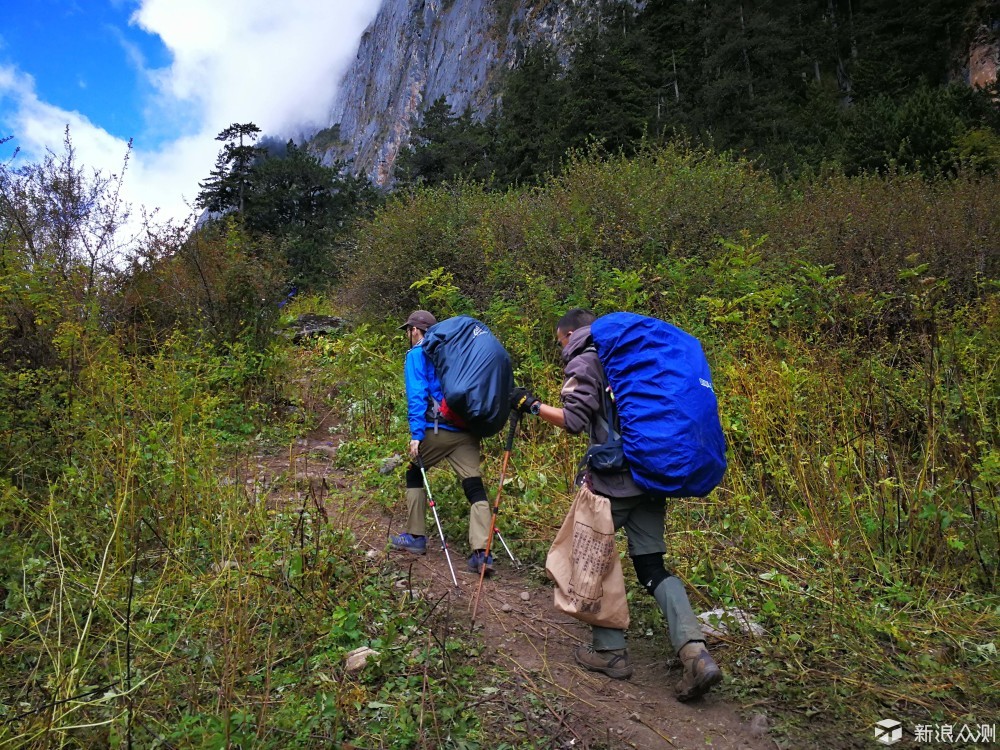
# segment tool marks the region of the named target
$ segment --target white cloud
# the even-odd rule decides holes
[[[10,98],[15,105],[5,124],[16,137],[16,144],[27,154],[34,158],[41,156],[48,150],[61,152],[65,131],[68,125],[75,148],[83,165],[112,173],[120,173],[126,150],[126,143],[95,126],[84,116],[76,112],[69,112],[41,101],[36,97],[34,79],[10,67],[1,67],[0,72],[0,98]]]
[[[143,0],[132,21],[148,32],[158,34],[173,55],[173,63],[168,69],[153,72],[155,83],[166,102],[185,102],[197,107],[207,130],[216,133],[233,122],[253,121],[268,134],[293,135],[302,124],[324,124],[341,74],[355,53],[361,32],[374,16],[379,4],[377,0],[239,0]]]
[[[160,37],[172,56],[171,66],[147,72],[154,94],[145,111],[151,133],[172,135],[154,146],[137,136],[126,179],[126,197],[135,207],[160,208],[164,218],[185,218],[198,189],[197,182],[208,175],[220,147],[214,135],[233,122],[255,122],[266,134],[291,138],[310,126],[324,126],[340,79],[356,50],[359,37],[378,9],[379,0],[179,0],[140,0],[131,22]],[[38,100],[33,79],[11,67],[0,67],[0,99],[12,99],[14,106],[0,129],[14,134],[27,157],[38,157],[47,149],[59,152],[67,123],[81,164],[114,174],[120,171],[127,144],[78,112],[67,111]],[[141,65],[141,56],[131,51],[132,64]]]

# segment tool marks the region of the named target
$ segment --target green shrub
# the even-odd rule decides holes
[[[419,190],[392,201],[359,231],[358,253],[348,290],[349,298],[368,314],[401,313],[418,302],[409,285],[440,267],[450,273],[458,291],[482,310],[495,294],[525,296],[517,291],[526,279],[541,279],[560,298],[592,291],[576,289],[582,267],[624,272],[635,266],[654,263],[664,257],[711,256],[717,252],[716,237],[761,232],[776,206],[777,192],[769,179],[744,162],[675,146],[651,150],[635,158],[600,159],[596,153],[572,156],[563,173],[544,189],[521,189],[490,195],[480,186],[462,183],[447,188]]]
[[[205,333],[218,343],[244,341],[261,348],[272,338],[279,311],[278,304],[285,295],[283,264],[269,239],[251,237],[234,218],[208,224],[182,240],[168,242],[145,261],[130,268],[119,281],[119,294],[115,301],[114,318],[123,338],[134,340],[141,351],[148,351],[178,326],[191,333]]]
[[[835,174],[802,185],[798,195],[777,218],[771,235],[779,251],[793,255],[803,249],[813,262],[833,265],[854,289],[881,294],[902,292],[899,271],[927,263],[928,275],[948,280],[948,298],[957,303],[978,296],[982,282],[1000,277],[1000,254],[993,239],[1000,233],[1000,207],[996,177],[964,172],[954,179],[929,181],[917,175],[892,174],[849,177]]]

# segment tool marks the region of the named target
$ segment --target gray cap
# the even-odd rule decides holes
[[[425,310],[417,310],[411,313],[404,324],[398,327],[399,330],[405,329],[409,327],[414,327],[424,332],[430,327],[436,324],[436,318],[429,312]]]

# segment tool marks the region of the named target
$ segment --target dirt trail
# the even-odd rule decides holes
[[[636,671],[629,681],[612,680],[576,666],[572,654],[577,645],[589,641],[589,628],[553,608],[551,587],[524,568],[516,568],[500,545],[495,547],[496,573],[484,583],[473,636],[471,622],[472,601],[480,579],[466,571],[462,540],[452,546],[451,555],[459,586],[455,587],[437,537],[430,537],[426,556],[386,551],[388,530],[399,531],[406,517],[401,478],[400,503],[390,514],[372,501],[344,500],[351,478],[330,467],[338,442],[324,423],[283,456],[258,458],[259,481],[269,482],[277,475],[291,475],[300,491],[306,489],[321,500],[331,524],[352,526],[360,546],[369,556],[383,555],[400,570],[398,585],[436,603],[437,611],[446,613],[452,638],[465,633],[471,641],[485,644],[479,658],[485,668],[494,665],[511,674],[516,691],[533,696],[538,715],[532,731],[537,740],[553,742],[549,747],[654,750],[669,748],[715,748],[721,750],[774,750],[778,746],[765,730],[741,719],[735,707],[715,693],[688,705],[673,699],[672,687],[681,674],[678,661],[664,659],[665,632],[659,633],[660,644],[641,636],[630,639],[630,651]],[[710,643],[724,672],[726,652]],[[492,715],[503,720],[503,706],[494,706]],[[528,704],[507,705],[512,712]]]

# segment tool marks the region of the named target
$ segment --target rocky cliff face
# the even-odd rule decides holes
[[[995,20],[988,24],[984,24],[979,27],[970,47],[964,78],[971,85],[977,87],[988,87],[997,81],[1000,68],[1000,42],[998,38],[1000,34],[1000,21]]]
[[[384,0],[378,15],[362,37],[357,57],[342,81],[339,96],[330,115],[332,126],[316,134],[308,145],[328,163],[338,159],[353,159],[355,172],[367,174],[375,183],[384,186],[390,182],[394,160],[424,108],[444,95],[454,111],[461,113],[469,106],[480,118],[492,111],[502,72],[513,66],[529,45],[545,40],[564,53],[570,48],[573,29],[585,22],[601,0]]]

